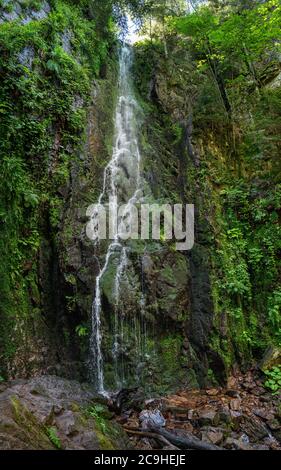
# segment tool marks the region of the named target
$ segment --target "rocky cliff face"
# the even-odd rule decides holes
[[[259,96],[254,90],[239,103],[232,122],[227,114],[210,73],[198,71],[197,59],[188,40],[167,37],[168,58],[158,42],[147,42],[136,46],[133,73],[136,97],[140,108],[138,135],[142,157],[141,172],[147,202],[195,203],[196,246],[189,253],[177,252],[174,244],[161,236],[159,242],[130,242],[131,256],[120,284],[120,310],[123,322],[121,365],[126,377],[123,385],[145,385],[148,391],[166,392],[182,386],[196,387],[224,381],[232,365],[246,366],[259,356],[269,343],[278,339],[280,297],[277,258],[280,248],[280,211],[276,130],[262,115],[278,116],[278,72],[270,70],[263,79]],[[1,69],[3,73],[0,110],[3,118],[1,129],[1,182],[0,207],[2,216],[0,250],[3,262],[0,268],[0,330],[1,376],[6,377],[26,377],[41,373],[55,374],[82,380],[88,379],[92,305],[96,279],[103,263],[106,246],[96,247],[86,236],[86,208],[97,201],[103,185],[103,171],[111,157],[114,134],[114,114],[117,92],[117,43],[108,16],[106,37],[86,2],[72,6],[63,1],[39,2],[37,8],[19,1],[1,6],[0,27]],[[110,389],[116,385],[113,350],[116,307],[114,292],[115,263],[102,278],[102,349],[106,384]]]
[[[273,145],[270,150],[264,142],[253,144],[251,131],[245,125],[252,117],[251,129],[257,130],[261,124],[261,108],[267,115],[266,135],[274,134],[276,111],[269,111],[265,103],[280,98],[279,90],[268,93],[268,86],[261,85],[261,91],[256,96],[254,91],[244,98],[244,105],[238,105],[233,97],[233,115],[230,121],[219,97],[217,87],[213,88],[214,78],[208,71],[200,72],[200,65],[188,38],[184,39],[171,35],[168,40],[168,58],[160,43],[147,41],[137,45],[136,79],[139,92],[145,104],[148,118],[144,125],[144,131],[147,157],[145,170],[156,194],[168,194],[186,203],[193,202],[196,208],[196,244],[187,257],[189,286],[186,292],[189,307],[184,328],[185,343],[189,344],[189,369],[193,369],[201,385],[212,378],[223,382],[229,370],[235,363],[247,367],[252,360],[260,356],[270,341],[278,341],[274,324],[270,319],[272,300],[277,308],[278,274],[279,270],[276,256],[280,246],[276,237],[280,229],[277,220],[280,209],[276,199],[276,156],[278,149]],[[270,263],[266,255],[268,243],[272,248],[276,260]],[[264,63],[255,63],[261,77],[267,68]],[[275,211],[276,224],[269,234],[272,224],[272,211]],[[265,270],[269,262],[270,266],[267,276],[261,273],[262,265]],[[268,73],[268,79],[275,88],[276,79]],[[259,210],[261,204],[264,210],[261,223]],[[271,293],[263,291],[265,283]],[[228,93],[232,96],[233,91],[229,85]],[[254,256],[260,254],[259,260]]]
[[[9,280],[8,305],[2,307],[3,329],[2,342],[3,374],[10,377],[31,375],[46,372],[82,379],[88,378],[89,338],[91,330],[91,314],[96,280],[103,258],[85,234],[87,206],[97,201],[103,182],[103,171],[110,158],[112,150],[114,107],[117,88],[117,56],[115,48],[107,55],[107,64],[87,77],[86,70],[80,70],[83,87],[75,77],[78,58],[75,48],[75,34],[71,21],[84,21],[85,28],[94,28],[94,22],[89,22],[82,9],[74,13],[62,2],[48,7],[44,4],[37,13],[31,7],[24,11],[18,7],[9,13],[4,9],[2,18],[6,26],[11,19],[8,14],[16,14],[18,22],[11,28],[10,35],[16,34],[22,39],[11,48],[2,37],[2,46],[8,57],[12,68],[6,67],[6,81],[17,66],[18,80],[14,86],[21,97],[19,108],[20,118],[36,128],[38,147],[28,149],[28,135],[22,134],[21,156],[18,163],[31,182],[26,182],[32,189],[34,207],[30,206],[22,216],[28,219],[28,233],[33,233],[33,256],[28,245],[24,249],[20,248],[21,260],[17,261],[20,298],[15,306],[15,281]],[[122,311],[125,318],[125,333],[122,352],[127,384],[143,383],[153,390],[163,391],[186,384],[195,387],[206,374],[206,364],[198,375],[200,360],[190,339],[191,329],[198,340],[198,348],[204,350],[211,309],[200,304],[197,293],[208,291],[208,276],[196,269],[202,255],[198,255],[192,262],[183,254],[177,252],[173,244],[163,241],[132,246],[132,257],[121,285]],[[178,171],[171,157],[179,150],[171,135],[166,136],[167,123],[163,126],[164,115],[157,111],[153,117],[154,127],[146,126],[149,116],[144,107],[143,124],[139,134],[141,140],[143,165],[142,170],[149,202],[156,202],[166,198],[169,203],[181,202],[182,185],[178,186]],[[114,370],[111,344],[114,339],[114,273],[110,268],[102,280],[103,324],[103,353],[105,360],[105,373],[108,386],[114,387]],[[25,83],[26,89],[37,93],[38,80],[43,81],[43,93],[34,96],[33,103],[37,113],[28,118],[28,104],[19,83]],[[42,109],[49,82],[56,92],[50,99],[50,109]],[[49,27],[54,28],[54,45],[48,42],[46,35]],[[14,237],[22,237],[25,231],[20,221]],[[54,105],[64,99],[63,109],[57,116]],[[9,88],[4,97],[7,103],[15,91]],[[3,135],[3,143],[8,149],[10,136]],[[102,39],[96,37],[97,48],[102,49]],[[198,314],[191,316],[192,303]],[[137,330],[145,325],[142,338]],[[6,238],[11,236],[11,228],[7,227]],[[41,133],[49,131],[46,142]],[[4,210],[8,210],[8,202],[3,200]],[[42,163],[38,159],[41,151],[44,155]],[[7,116],[7,121],[11,127],[11,116]],[[8,243],[3,250],[12,250]],[[20,199],[28,189],[24,187]],[[7,307],[11,310],[11,316],[7,315]],[[44,65],[38,65],[39,56]],[[178,164],[186,165],[184,159]]]
[[[221,373],[219,380],[224,378],[224,367],[216,353],[209,346],[214,311],[209,272],[210,260],[206,244],[206,236],[208,236],[208,225],[205,220],[199,221],[199,210],[201,203],[199,186],[194,187],[190,176],[198,169],[199,155],[192,133],[193,129],[192,113],[186,93],[193,94],[195,89],[192,59],[182,51],[174,50],[171,58],[166,60],[156,48],[142,49],[142,45],[136,49],[136,58],[135,73],[137,86],[145,112],[145,116],[142,128],[145,177],[149,183],[154,198],[162,201],[166,200],[170,203],[195,204],[195,245],[190,252],[176,252],[172,243],[163,243],[164,258],[161,265],[158,258],[154,282],[164,285],[164,290],[152,293],[155,305],[166,305],[162,314],[168,331],[175,331],[178,339],[178,354],[176,362],[178,366],[178,374],[182,379],[182,383],[190,387],[206,385],[211,379],[208,375],[212,363],[217,361],[217,366]],[[166,371],[166,376],[172,377],[173,369]],[[170,286],[166,286],[164,273],[169,273],[166,281]],[[155,320],[160,322],[160,309]],[[179,73],[177,69],[179,59],[181,68]],[[145,55],[149,53],[149,66]],[[177,54],[181,54],[181,60]]]

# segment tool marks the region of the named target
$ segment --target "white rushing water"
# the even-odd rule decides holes
[[[104,171],[103,189],[99,199],[99,204],[107,204],[113,201],[116,206],[121,204],[126,206],[128,210],[123,216],[122,220],[125,224],[129,222],[130,207],[139,201],[142,196],[140,170],[140,164],[141,160],[137,134],[137,123],[138,105],[134,97],[130,74],[132,63],[132,48],[125,44],[120,48],[119,59],[119,73],[118,96],[115,117],[115,136],[112,157]],[[114,338],[112,348],[112,353],[115,363],[115,380],[117,386],[121,386],[124,381],[124,372],[119,377],[120,364],[118,364],[120,347],[122,350],[123,334],[122,314],[120,319],[118,309],[120,298],[120,283],[128,262],[128,256],[126,244],[120,238],[120,222],[114,225],[112,240],[108,247],[104,264],[96,278],[95,295],[92,307],[92,332],[90,340],[91,360],[91,367],[97,390],[102,394],[106,394],[104,380],[104,364],[102,352],[102,329],[101,325],[102,303],[101,281],[108,269],[113,256],[118,258],[118,263],[114,284],[112,288],[115,294],[115,303]]]

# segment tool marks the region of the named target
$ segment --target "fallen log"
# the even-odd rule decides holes
[[[222,448],[212,444],[202,441],[196,437],[188,433],[187,432],[185,437],[176,435],[164,429],[155,426],[149,425],[149,429],[143,429],[127,427],[122,427],[128,434],[132,434],[150,438],[154,439],[165,438],[161,441],[170,446],[174,446],[178,449],[208,450],[224,450]]]
[[[124,427],[123,429],[129,434],[133,435],[137,435],[141,437],[145,437],[157,440],[164,444],[166,446],[167,446],[172,450],[179,450],[179,448],[174,445],[163,436],[159,434],[151,432],[152,431],[141,430],[133,428]]]
[[[196,437],[188,433],[186,433],[184,437],[182,436],[178,436],[162,428],[154,426],[148,422],[148,430],[152,432],[160,435],[167,439],[171,443],[181,449],[207,450],[223,450],[223,449],[215,445],[202,441]]]

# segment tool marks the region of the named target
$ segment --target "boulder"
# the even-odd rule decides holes
[[[141,425],[141,427],[147,429],[151,423],[154,426],[160,427],[164,427],[166,423],[165,419],[160,411],[161,410],[155,409],[157,410],[144,410],[140,413],[139,418]]]
[[[226,391],[226,395],[232,398],[235,398],[240,399],[240,395],[239,395],[238,391],[237,391],[233,389],[229,389],[227,390]]]
[[[209,396],[217,396],[219,394],[219,390],[214,388],[210,389],[208,389],[206,390],[206,394]]]

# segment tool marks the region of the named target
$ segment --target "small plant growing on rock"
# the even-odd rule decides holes
[[[267,377],[267,379],[265,382],[264,386],[273,392],[273,394],[277,394],[281,389],[281,366],[276,366],[264,372]]]
[[[57,430],[53,427],[49,427],[47,430],[47,434],[49,438],[52,443],[57,449],[61,449],[62,447],[60,439],[57,433]]]
[[[76,334],[80,337],[84,337],[88,335],[89,333],[88,328],[82,325],[78,325],[75,330]]]
[[[97,404],[92,407],[91,407],[89,411],[89,415],[95,419],[96,424],[100,430],[104,433],[106,433],[107,429],[106,422],[104,418],[105,408],[103,405]]]

